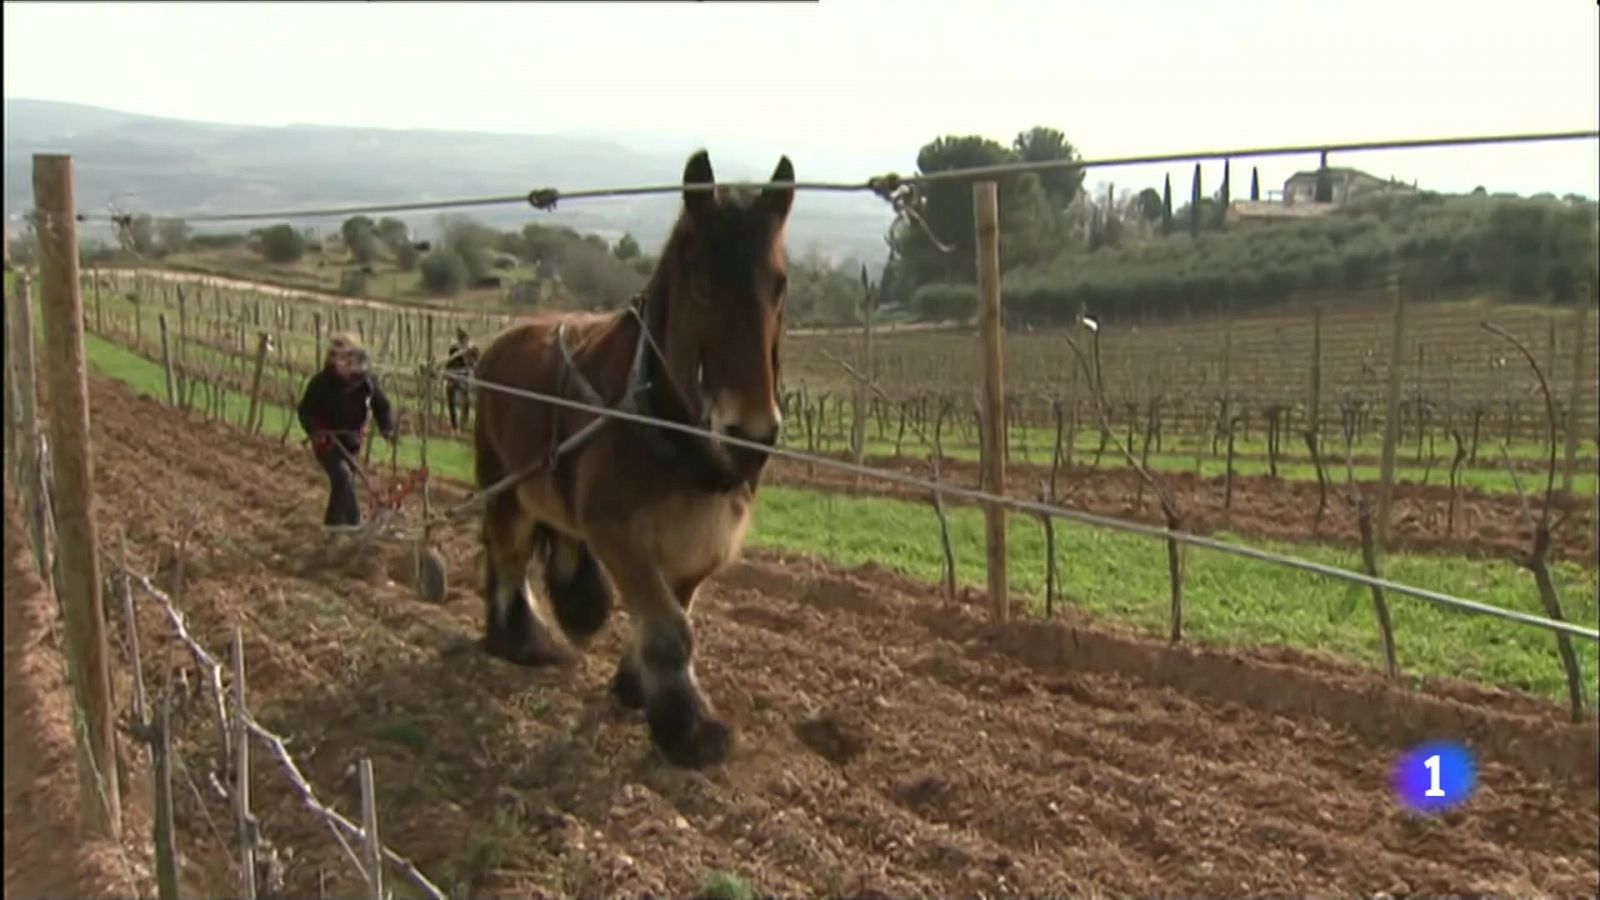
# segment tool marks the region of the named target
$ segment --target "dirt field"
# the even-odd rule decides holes
[[[1596,726],[1568,727],[1552,705],[1463,685],[1428,695],[1393,691],[1360,669],[1282,651],[1243,654],[1177,649],[1081,624],[1023,623],[996,631],[973,609],[940,608],[934,591],[871,568],[843,572],[814,562],[757,558],[718,578],[697,601],[701,680],[740,733],[737,756],[723,768],[697,774],[667,768],[650,747],[640,718],[619,710],[606,693],[625,615],[573,670],[528,672],[488,660],[470,647],[481,617],[474,536],[463,526],[444,537],[453,588],[440,606],[421,604],[405,585],[409,553],[399,547],[365,559],[325,545],[315,526],[325,497],[312,463],[292,450],[194,421],[109,382],[92,380],[100,525],[107,541],[125,529],[134,567],[171,580],[177,543],[187,535],[181,602],[199,639],[221,654],[235,622],[244,626],[252,707],[263,724],[288,737],[310,783],[346,812],[357,809],[356,761],[374,758],[384,838],[441,884],[475,896],[696,894],[719,872],[776,895],[854,896],[1274,892],[1593,892],[1600,872]],[[356,894],[348,859],[258,751],[254,805],[289,896]],[[1400,749],[1428,737],[1468,738],[1480,757],[1480,791],[1465,807],[1430,820],[1404,814],[1390,797],[1390,765]],[[178,790],[186,881],[205,893],[228,890],[226,804]],[[199,777],[216,743],[193,686],[178,705],[183,759]],[[155,607],[140,610],[147,674],[164,670],[167,640]]]

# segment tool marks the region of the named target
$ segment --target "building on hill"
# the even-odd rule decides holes
[[[1362,196],[1378,193],[1399,192],[1415,192],[1416,184],[1407,185],[1392,178],[1386,180],[1354,168],[1346,167],[1329,167],[1327,171],[1332,190],[1332,205],[1341,206]],[[1286,180],[1283,191],[1283,203],[1287,206],[1315,203],[1319,169],[1299,171]]]
[[[1332,204],[1321,204],[1306,202],[1295,205],[1287,205],[1283,203],[1264,201],[1237,200],[1230,203],[1227,213],[1227,220],[1230,224],[1246,222],[1297,221],[1320,217],[1333,211],[1336,207]]]

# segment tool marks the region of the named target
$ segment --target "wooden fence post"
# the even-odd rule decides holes
[[[977,182],[973,187],[980,294],[980,318],[985,369],[983,398],[985,487],[992,494],[1005,496],[1005,461],[1006,415],[1003,386],[1003,357],[997,187],[995,181]],[[992,617],[999,623],[1009,620],[1006,533],[1006,510],[1000,506],[989,503],[986,507],[987,578]]]
[[[1378,552],[1383,554],[1388,549],[1395,475],[1395,461],[1399,430],[1401,375],[1403,363],[1405,320],[1404,296],[1401,287],[1398,264],[1393,264],[1387,279],[1387,291],[1393,303],[1393,317],[1385,407],[1385,427],[1381,459],[1381,478],[1378,508],[1377,536]]]
[[[64,611],[69,676],[82,720],[77,732],[83,820],[104,839],[120,840],[121,814],[114,727],[94,503],[88,396],[79,272],[74,176],[71,156],[37,153],[33,158],[33,187],[38,216],[39,242],[44,295],[45,363],[50,401],[50,431],[54,484],[58,497],[54,505],[58,541],[60,598]]]

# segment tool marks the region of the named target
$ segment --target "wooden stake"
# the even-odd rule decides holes
[[[251,812],[250,775],[250,736],[245,720],[247,714],[244,652],[242,627],[235,625],[233,637],[233,737],[235,756],[235,802],[237,833],[239,844],[239,873],[241,897],[245,900],[256,900],[256,880],[254,825]]]
[[[27,474],[38,464],[37,451],[39,429],[37,417],[37,388],[34,347],[36,338],[31,292],[32,272],[26,270],[16,273],[16,290],[12,297],[13,308],[8,320],[14,320],[15,324],[11,337],[10,353],[14,358],[13,374],[18,380],[16,395],[18,406],[18,448],[31,463],[24,468],[22,474]],[[44,569],[39,569],[41,575],[47,574]]]
[[[5,382],[3,390],[4,412],[4,426],[6,475],[14,477],[17,473],[11,467],[13,463],[21,458],[18,449],[20,444],[18,423],[20,400],[18,393],[18,380],[14,373],[14,355],[13,347],[16,341],[13,332],[14,315],[7,309],[4,319],[4,372]],[[6,299],[8,306],[11,302],[9,295]]]
[[[370,895],[375,900],[385,900],[383,881],[383,853],[378,831],[377,804],[373,767],[370,758],[362,758],[359,763],[359,774],[362,809],[363,855]]]
[[[982,299],[979,316],[983,334],[983,442],[984,486],[991,494],[1006,496],[1006,440],[1005,367],[1000,314],[1000,203],[994,181],[982,181],[972,186],[972,203],[978,228],[978,285]],[[989,576],[989,608],[996,622],[1005,622],[1012,616],[1006,582],[1006,510],[1002,507],[987,503],[985,510]]]
[[[151,744],[155,794],[154,837],[159,900],[177,900],[179,893],[176,854],[176,833],[172,791],[170,710],[172,690],[170,676],[163,695],[160,713],[155,726]]]
[[[1385,425],[1381,461],[1381,479],[1377,516],[1377,553],[1383,554],[1389,545],[1389,533],[1394,486],[1396,450],[1399,434],[1400,393],[1405,331],[1405,308],[1398,267],[1394,266],[1389,273],[1387,289],[1393,304],[1394,315],[1385,404]]]
[[[83,819],[98,836],[119,841],[122,828],[114,727],[96,525],[80,281],[74,176],[71,156],[37,153],[33,160],[33,185],[36,202],[44,294],[45,363],[50,401],[51,454],[57,499],[54,506],[59,547],[61,601],[64,611],[69,676],[82,722],[75,730],[78,739]]]
[[[258,335],[247,418],[245,424],[247,433],[255,433],[257,429],[257,414],[260,408],[259,399],[264,367],[270,344],[269,334],[263,330]]]
[[[429,464],[429,432],[431,425],[431,411],[434,405],[436,382],[434,367],[434,360],[432,356],[434,318],[431,314],[426,316],[424,321],[425,347],[427,354],[424,358],[425,371],[424,394],[422,401],[419,457],[421,467],[426,470]],[[424,525],[424,546],[429,546],[431,511],[430,484],[425,480],[421,488]]]
[[[863,316],[861,378],[857,379],[852,427],[852,446],[854,461],[857,466],[863,466],[866,454],[866,428],[867,412],[874,375],[873,358],[873,315],[875,304],[874,292],[863,265],[860,278],[863,291]],[[854,480],[856,489],[861,488],[863,476],[858,470]]]
[[[1566,427],[1562,481],[1562,493],[1571,497],[1576,467],[1576,459],[1580,429],[1583,423],[1583,410],[1582,387],[1586,363],[1586,349],[1588,341],[1587,308],[1588,291],[1586,288],[1580,295],[1579,305],[1575,311],[1574,345],[1572,354],[1573,362],[1566,413]]]
[[[1308,420],[1307,427],[1312,435],[1320,435],[1320,411],[1322,388],[1322,304],[1318,303],[1313,305],[1313,322],[1310,393],[1308,400]]]
[[[176,407],[178,401],[174,377],[172,354],[170,346],[168,324],[165,312],[158,314],[158,322],[160,335],[162,359],[165,377],[166,393],[169,405]]]

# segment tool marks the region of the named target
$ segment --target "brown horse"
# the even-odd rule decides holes
[[[670,761],[687,767],[723,761],[732,745],[732,730],[718,718],[694,676],[690,608],[698,586],[735,557],[743,543],[767,453],[693,434],[616,420],[479,385],[475,439],[477,484],[489,497],[481,535],[487,558],[485,652],[527,666],[570,661],[575,651],[539,612],[527,582],[527,566],[537,551],[543,562],[545,594],[564,636],[579,644],[597,633],[608,617],[614,584],[631,614],[634,639],[619,664],[610,690],[624,705],[645,710],[652,740]],[[771,186],[749,203],[736,202],[715,189],[683,192],[683,208],[648,285],[630,308],[610,315],[568,313],[528,319],[495,337],[474,371],[479,382],[568,397],[686,424],[771,447],[779,436],[778,371],[786,281],[785,227],[794,189]],[[708,155],[702,151],[688,159],[683,184],[715,183]],[[793,166],[784,156],[770,180],[793,184]]]

